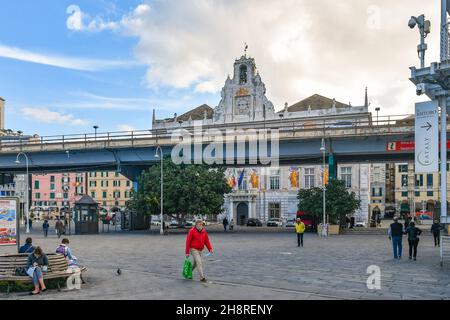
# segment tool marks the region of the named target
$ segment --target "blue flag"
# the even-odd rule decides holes
[[[244,175],[244,171],[246,170],[242,170],[242,171],[238,180],[238,187],[240,187],[243,181]]]

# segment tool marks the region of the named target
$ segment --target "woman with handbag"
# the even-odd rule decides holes
[[[33,285],[34,283],[35,289],[29,294],[34,295],[40,294],[41,290],[44,292],[47,290],[43,280],[43,272],[46,272],[49,264],[47,256],[45,255],[40,247],[36,247],[33,253],[29,255],[27,262],[27,273],[32,279]]]

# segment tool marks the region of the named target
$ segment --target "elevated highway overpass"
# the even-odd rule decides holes
[[[17,141],[2,141],[0,145],[0,173],[21,173],[26,171],[25,160],[18,164],[14,163],[19,152],[25,153],[29,159],[29,171],[33,173],[76,171],[95,171],[118,170],[128,177],[133,179],[145,168],[159,161],[155,156],[157,146],[161,146],[165,155],[170,155],[173,147],[180,142],[180,137],[172,137],[173,132],[149,130],[125,132],[39,137]],[[256,123],[251,127],[257,130],[268,130],[268,138],[272,133],[279,132],[279,163],[284,164],[294,164],[317,163],[321,161],[320,147],[322,138],[326,139],[327,153],[332,153],[336,162],[352,163],[357,162],[401,161],[414,160],[414,120],[385,119],[375,122],[361,122],[343,125],[317,124],[309,127],[301,123],[276,124],[270,123]],[[233,148],[236,149],[237,143],[235,139],[247,138],[245,155],[235,152],[232,156],[233,161],[225,163],[229,166],[242,166],[242,160],[247,165],[256,165],[249,162],[249,150],[248,145],[254,141],[256,136],[246,136],[250,131],[234,131],[231,136]],[[201,143],[203,150],[214,139],[206,135],[208,128],[202,128],[204,137]],[[268,155],[276,156],[275,150],[276,146],[268,142]],[[193,127],[186,130],[185,134],[194,137],[197,133]],[[225,143],[223,149],[224,157],[229,157]]]

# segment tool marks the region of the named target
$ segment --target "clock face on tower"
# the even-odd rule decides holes
[[[250,112],[250,96],[246,96],[244,97],[236,97],[235,104],[235,115],[248,115]]]

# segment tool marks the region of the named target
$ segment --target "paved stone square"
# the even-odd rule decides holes
[[[85,236],[70,236],[72,250],[82,264],[89,268],[85,276],[87,283],[79,290],[58,292],[54,290],[32,298],[22,293],[13,293],[8,297],[2,294],[2,299],[210,299],[440,299],[450,299],[450,267],[440,268],[439,249],[434,247],[432,236],[423,236],[420,243],[418,261],[394,260],[391,251],[391,245],[386,236],[372,235],[344,235],[322,239],[314,234],[305,234],[305,247],[297,248],[295,234],[284,232],[247,232],[243,231],[233,233],[210,231],[210,236],[216,255],[206,258],[205,267],[210,283],[204,284],[198,282],[198,275],[194,272],[194,281],[184,280],[181,275],[184,254],[185,234],[179,232],[164,236],[149,232],[123,232]],[[381,290],[367,290],[367,266],[376,265],[381,268]],[[59,242],[54,232],[45,240],[38,230],[33,232],[34,244],[42,246],[46,252],[52,252]],[[14,247],[0,247],[0,253],[14,253]],[[122,276],[115,275],[118,268],[122,269]],[[408,250],[405,240],[403,250]]]

